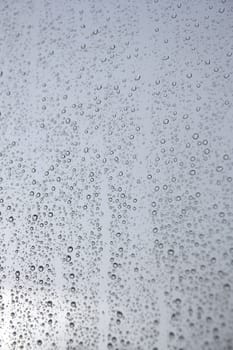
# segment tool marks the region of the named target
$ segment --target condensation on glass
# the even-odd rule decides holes
[[[233,167],[233,1],[227,0],[1,0],[0,5],[0,349],[84,350],[233,350],[233,189],[232,185]]]

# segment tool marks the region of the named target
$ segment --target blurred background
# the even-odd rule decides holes
[[[233,167],[233,1],[227,0],[0,0],[0,349],[90,350],[233,350],[233,189],[232,185]]]

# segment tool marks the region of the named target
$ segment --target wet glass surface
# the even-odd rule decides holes
[[[73,350],[233,350],[233,189],[232,185],[233,127],[233,2],[229,0],[185,0],[179,2],[168,0],[0,0],[0,249],[0,349],[5,350],[22,349]]]

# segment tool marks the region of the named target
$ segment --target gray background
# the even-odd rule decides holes
[[[0,260],[0,349],[87,350],[95,349],[134,350],[233,350],[233,277],[232,168],[233,20],[233,1],[186,0],[179,2],[171,0],[91,0],[0,0]]]

